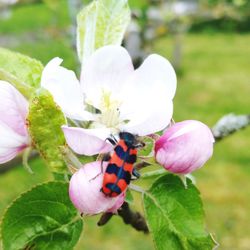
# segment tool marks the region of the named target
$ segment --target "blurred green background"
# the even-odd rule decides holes
[[[174,100],[174,120],[179,121],[186,119],[198,119],[212,127],[222,115],[232,112],[239,114],[249,114],[250,100],[250,14],[248,1],[217,1],[199,1],[202,6],[202,11],[211,13],[209,18],[200,15],[200,9],[196,14],[180,15],[175,13],[165,16],[155,29],[154,37],[144,42],[143,50],[152,51],[158,53],[173,61],[173,51],[176,45],[176,36],[182,39],[177,41],[181,47],[181,59],[178,65],[178,87],[176,96]],[[220,244],[219,249],[228,250],[250,250],[250,127],[229,137],[215,145],[213,158],[201,169],[194,174],[204,202],[208,230],[214,234],[216,239]],[[53,57],[58,56],[64,59],[64,66],[78,71],[79,65],[70,30],[72,21],[68,7],[69,2],[63,1],[21,1],[0,15],[0,46],[15,50],[40,60],[45,64]],[[100,228],[96,226],[98,217],[86,218],[84,233],[75,249],[100,250],[138,250],[142,249],[147,250],[153,249],[153,243],[150,235],[144,235],[123,224],[120,218],[116,217],[104,227]],[[21,165],[4,172],[0,170],[0,217],[13,199],[36,184],[52,179],[51,174],[41,160],[35,159],[30,162],[35,173],[31,176]],[[136,13],[140,13],[137,20],[144,32],[153,22],[146,16],[148,8],[157,8],[157,1],[136,1],[130,0],[130,5]],[[142,211],[139,194],[135,194],[136,201],[133,208]]]

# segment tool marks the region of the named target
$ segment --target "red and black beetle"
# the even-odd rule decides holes
[[[104,174],[103,183],[101,191],[106,195],[111,197],[115,197],[125,191],[131,180],[132,175],[139,177],[139,173],[135,170],[133,166],[136,161],[137,157],[137,148],[145,146],[144,144],[138,141],[136,136],[130,133],[126,132],[120,132],[119,135],[120,140],[118,141],[113,137],[107,139],[110,143],[114,145],[114,151],[107,161],[109,161],[108,165]]]

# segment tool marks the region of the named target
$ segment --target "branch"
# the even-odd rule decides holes
[[[250,115],[236,115],[232,113],[233,114],[228,114],[222,117],[215,125],[212,129],[212,132],[216,141],[218,141],[228,136],[233,133],[246,127],[249,125],[250,125]]]
[[[128,203],[126,202],[124,202],[121,208],[121,209],[118,210],[118,214],[123,220],[125,224],[129,224],[133,227],[138,231],[143,231],[144,233],[148,233],[149,231],[146,222],[144,218],[139,212],[135,212],[131,210]]]
[[[98,226],[102,226],[108,223],[113,216],[114,214],[110,212],[106,212],[108,213],[104,213],[101,217],[97,224]]]
[[[134,170],[135,169],[138,171],[146,167],[151,166],[151,163],[150,163],[143,161],[138,163],[137,162],[134,166]]]
[[[147,226],[146,222],[144,218],[139,212],[135,212],[131,210],[128,203],[126,202],[124,202],[122,206],[118,211],[118,215],[122,218],[125,224],[129,224],[138,231],[142,231],[145,233],[149,233],[149,230]],[[109,213],[104,213],[101,217],[98,223],[98,226],[102,226],[106,224],[112,217],[115,214]]]

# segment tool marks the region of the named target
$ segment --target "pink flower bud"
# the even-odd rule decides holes
[[[117,200],[113,207],[112,207],[105,212],[116,213],[117,213],[117,210],[123,205],[125,198],[125,192],[124,192],[119,195]]]
[[[156,141],[155,146],[155,153],[156,161],[165,167],[169,171],[175,173],[185,174],[190,173],[199,168],[203,166],[206,161],[211,157],[213,152],[213,148],[214,138],[210,129],[204,124],[198,121],[192,120],[189,120],[177,123],[165,131],[165,133]]]
[[[101,161],[96,161],[98,162],[94,162],[86,164],[77,171],[72,177],[70,181],[69,190],[69,195],[71,200],[74,205],[79,211],[85,215],[92,215],[104,212],[112,212],[114,213],[120,208],[124,201],[124,195],[123,193],[117,197],[113,198],[108,197],[104,195],[101,191],[103,180],[103,174],[101,171]],[[107,163],[103,162],[103,171],[104,173],[107,166]]]

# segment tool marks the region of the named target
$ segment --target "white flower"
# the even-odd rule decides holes
[[[45,68],[42,75],[41,86],[49,90],[60,107],[68,118],[83,121],[90,121],[88,129],[63,126],[63,130],[68,144],[76,153],[90,155],[108,151],[112,148],[105,140],[111,133],[115,134],[120,131],[125,131],[142,136],[157,132],[164,129],[169,123],[172,117],[173,107],[172,100],[174,96],[176,88],[176,76],[173,68],[169,62],[164,58],[155,54],[149,56],[139,68],[135,70],[130,57],[127,51],[123,47],[110,45],[101,48],[94,52],[84,66],[79,83],[73,71],[68,70],[60,66],[62,60],[58,58],[52,59]]]

